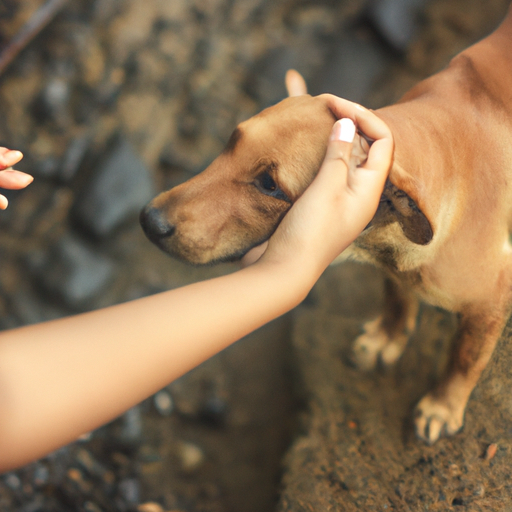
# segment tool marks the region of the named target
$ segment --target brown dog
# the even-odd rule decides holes
[[[386,307],[381,316],[365,325],[365,333],[355,341],[354,356],[360,367],[371,368],[379,361],[392,364],[400,355],[416,323],[418,298],[458,314],[460,323],[448,369],[443,380],[417,404],[415,418],[417,434],[431,444],[443,434],[452,435],[462,427],[465,405],[492,353],[508,317],[512,303],[512,248],[509,242],[512,213],[512,8],[504,22],[493,34],[455,57],[446,69],[414,87],[399,103],[375,112],[391,127],[395,140],[394,163],[375,218],[343,256],[373,263],[388,271]],[[304,95],[287,99],[237,126],[222,154],[200,175],[154,199],[141,214],[142,225],[149,238],[165,251],[191,263],[200,264],[237,259],[270,236],[288,209],[312,180],[321,163],[334,118],[328,107],[330,95],[314,97]],[[306,92],[297,74],[288,74],[288,86],[292,93]],[[364,150],[366,143],[359,137],[354,145]]]

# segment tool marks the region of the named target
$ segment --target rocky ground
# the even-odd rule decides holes
[[[507,0],[340,0],[146,1],[85,0],[69,3],[0,77],[0,144],[24,151],[23,168],[37,177],[26,191],[10,194],[11,206],[0,215],[0,325],[4,329],[105,306],[234,270],[232,265],[205,269],[189,268],[167,258],[145,240],[136,220],[140,207],[159,190],[173,186],[203,169],[220,151],[237,123],[284,96],[283,75],[290,66],[304,73],[313,93],[332,92],[375,108],[395,100],[414,83],[444,66],[452,55],[491,30],[506,11]],[[510,446],[507,411],[499,406],[507,371],[504,364],[477,389],[464,434],[430,448],[420,447],[410,434],[406,418],[414,401],[438,374],[442,363],[432,350],[445,347],[454,322],[442,313],[426,309],[418,336],[432,341],[408,352],[394,373],[362,377],[344,363],[347,345],[365,319],[377,310],[380,297],[380,275],[364,267],[345,265],[330,269],[301,308],[244,339],[102,429],[33,464],[0,477],[0,510],[10,511],[190,511],[248,512],[282,510],[506,510],[511,494],[507,465]],[[0,47],[5,49],[42,4],[43,0],[4,0],[0,6]],[[494,457],[485,457],[490,445],[497,447]]]

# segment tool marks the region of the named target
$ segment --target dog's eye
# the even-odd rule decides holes
[[[271,175],[267,170],[259,175],[256,179],[254,183],[256,186],[263,194],[291,203],[291,201],[284,192],[280,189]]]
[[[277,186],[274,180],[267,171],[261,175],[260,181],[262,188],[267,191],[272,192],[276,190]]]

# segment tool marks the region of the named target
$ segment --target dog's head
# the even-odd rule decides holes
[[[222,154],[203,172],[184,183],[159,195],[141,211],[141,224],[148,238],[164,251],[179,259],[195,264],[209,264],[240,259],[246,252],[270,237],[285,214],[312,181],[318,171],[324,157],[330,132],[336,119],[322,96],[303,95],[288,98],[242,123],[234,130]],[[388,183],[376,219],[377,223],[399,222],[407,238],[416,243],[429,243],[431,235],[430,225],[409,195]],[[356,134],[350,165],[356,166],[366,158],[367,142]]]
[[[239,259],[250,249],[268,239],[284,215],[313,179],[323,160],[329,135],[335,119],[323,100],[305,95],[286,99],[242,123],[234,130],[223,152],[203,172],[184,183],[159,195],[141,211],[141,223],[148,238],[167,253],[193,264],[205,264]]]

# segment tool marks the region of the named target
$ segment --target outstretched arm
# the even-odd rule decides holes
[[[391,135],[382,121],[368,111],[350,104],[339,112],[353,118],[375,142],[366,165],[353,173],[348,171],[342,157],[350,155],[351,143],[341,140],[340,124],[336,124],[324,163],[313,183],[287,214],[271,239],[267,250],[256,263],[232,274],[92,312],[0,333],[0,471],[20,466],[74,440],[79,436],[109,421],[253,330],[293,308],[304,298],[328,264],[351,243],[373,216],[389,169],[393,147]]]

